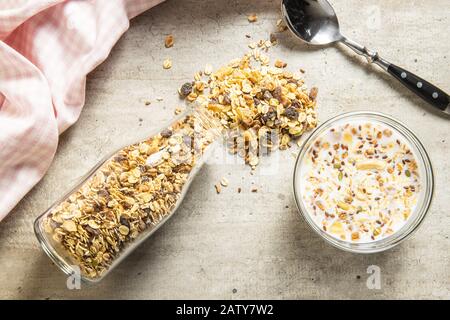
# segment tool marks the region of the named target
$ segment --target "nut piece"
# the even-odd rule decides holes
[[[347,211],[351,208],[350,205],[344,202],[341,202],[341,201],[337,203],[337,206],[343,210]]]
[[[318,93],[318,88],[316,87],[312,87],[314,88],[311,88],[309,95],[310,99],[314,101],[316,100]]]
[[[129,234],[129,228],[126,226],[125,225],[121,225],[119,228],[119,232],[123,235],[125,236]]]
[[[250,23],[253,23],[257,21],[258,20],[258,16],[254,13],[253,13],[251,14],[247,17],[247,18]]]
[[[207,64],[205,65],[204,74],[208,76],[211,75],[212,71],[212,66],[211,64]]]
[[[282,60],[277,59],[274,64],[275,66],[275,67],[279,68],[283,68],[287,67],[287,63],[282,61]]]
[[[220,182],[222,186],[227,187],[229,183],[228,180],[229,179],[227,179],[224,177],[223,177]]]
[[[166,69],[170,69],[172,67],[172,63],[171,59],[167,59],[165,60],[164,60],[163,64],[163,68]]]
[[[172,47],[174,43],[174,39],[173,35],[169,34],[171,35],[167,35],[165,39],[165,47],[168,48]]]
[[[320,210],[325,211],[325,207],[319,200],[318,202],[317,200],[316,205]]]
[[[339,235],[344,233],[344,229],[342,223],[338,221],[336,221],[331,225],[330,230],[330,232],[335,234]]]
[[[386,162],[382,161],[383,160],[372,159],[370,160],[366,160],[360,161],[356,163],[356,168],[359,170],[373,170],[371,169],[380,170],[384,170],[386,166]]]
[[[64,229],[68,231],[69,232],[73,232],[77,231],[77,227],[75,222],[71,220],[67,220],[63,222],[62,227]]]
[[[176,107],[174,111],[174,114],[177,115],[181,114],[183,111],[184,110],[180,107]]]

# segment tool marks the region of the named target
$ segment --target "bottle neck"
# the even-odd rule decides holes
[[[195,118],[196,122],[197,129],[204,130],[207,135],[213,140],[215,140],[223,136],[224,132],[224,128],[220,121],[220,119],[214,115],[212,111],[209,110],[202,105],[198,104],[190,106],[192,116]]]

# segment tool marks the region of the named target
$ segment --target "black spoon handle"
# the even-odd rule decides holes
[[[387,71],[409,89],[415,93],[427,102],[433,106],[445,112],[448,108],[450,103],[449,95],[437,87],[427,81],[408,71],[400,67],[393,64],[390,64]]]
[[[404,85],[409,89],[427,102],[432,106],[445,113],[450,115],[450,99],[448,94],[434,85],[410,72],[385,60],[379,56],[377,52],[372,52],[367,48],[347,38],[343,37],[341,41],[353,50],[360,55],[365,56],[370,63],[374,63],[378,65],[401,82]]]

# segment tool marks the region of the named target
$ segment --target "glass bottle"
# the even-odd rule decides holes
[[[44,250],[60,269],[69,275],[79,272],[82,280],[89,282],[98,282],[104,277],[141,243],[151,235],[172,216],[183,199],[191,182],[213,148],[221,134],[220,124],[205,110],[193,107],[167,125],[163,126],[147,139],[127,146],[100,161],[77,185],[35,220],[34,227],[35,233]]]

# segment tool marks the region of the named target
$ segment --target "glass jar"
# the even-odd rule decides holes
[[[354,253],[376,253],[392,248],[409,237],[418,229],[427,213],[431,204],[434,186],[434,178],[430,159],[422,144],[413,132],[400,122],[392,117],[376,112],[362,111],[360,112],[349,112],[332,118],[320,125],[308,138],[303,145],[298,156],[294,169],[293,186],[295,200],[300,213],[310,227],[326,241],[337,248]],[[335,128],[347,126],[351,123],[360,122],[369,123],[373,125],[379,125],[387,128],[400,139],[393,143],[400,145],[401,141],[405,141],[410,151],[416,157],[417,171],[420,178],[420,190],[415,207],[409,214],[407,219],[401,227],[386,237],[365,242],[352,241],[333,236],[325,226],[320,226],[316,219],[318,217],[315,208],[305,202],[306,192],[302,192],[306,185],[312,183],[304,178],[309,175],[309,170],[305,164],[312,150],[316,150],[317,146],[324,144],[323,137],[328,132],[334,132]],[[328,217],[336,217],[341,213],[357,217],[360,212],[345,207],[355,207],[350,200],[350,205],[339,207],[333,211],[325,212]],[[339,144],[334,145],[330,142],[330,147],[319,155],[326,155],[327,151],[331,157],[334,151],[337,155]],[[337,182],[335,190],[329,193],[319,189],[332,198],[341,188]],[[335,163],[327,161],[316,153],[318,157],[311,161],[317,163]],[[338,162],[329,168],[338,172],[344,164]],[[335,173],[339,180],[345,181],[346,177]],[[373,158],[382,161],[385,157],[375,155]],[[400,176],[401,172],[395,170],[394,174]],[[411,176],[411,172],[408,171],[407,176]],[[378,201],[384,200],[374,198]],[[318,203],[314,205],[321,207]],[[334,146],[338,147],[332,150]]]
[[[197,107],[190,109],[178,117],[168,125],[163,126],[144,140],[127,146],[101,160],[77,185],[35,220],[34,227],[35,233],[43,249],[56,264],[60,268],[68,275],[79,272],[82,280],[89,282],[98,282],[104,277],[141,243],[151,235],[172,216],[183,199],[191,182],[213,148],[221,134],[220,125],[208,112]]]

